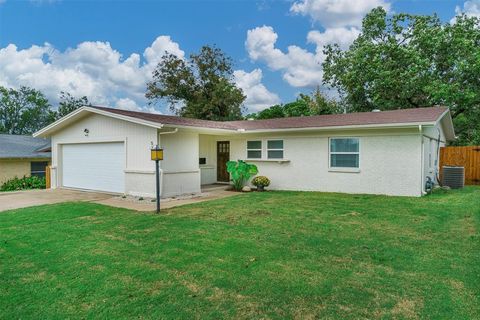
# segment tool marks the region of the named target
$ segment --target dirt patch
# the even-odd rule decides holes
[[[159,294],[167,285],[164,281],[159,281],[161,280],[152,282],[150,287],[148,288],[147,293],[150,295],[154,296]]]
[[[358,216],[362,215],[361,213],[354,211],[350,212],[349,212],[342,215],[343,216],[348,216],[346,217],[351,216]]]
[[[392,310],[392,314],[395,315],[403,317],[409,319],[417,319],[419,318],[418,314],[416,310],[419,308],[421,308],[422,304],[420,301],[416,301],[407,299],[403,299],[399,301],[398,301],[396,305],[394,306]]]
[[[102,265],[94,265],[96,266],[92,266],[90,269],[94,271],[104,271],[105,269],[106,268]]]
[[[266,216],[271,215],[271,212],[267,210],[257,210],[249,213],[251,214],[249,215],[258,216]]]
[[[42,282],[46,280],[47,278],[47,274],[45,271],[41,271],[41,272],[29,274],[21,279],[24,283],[38,282]]]

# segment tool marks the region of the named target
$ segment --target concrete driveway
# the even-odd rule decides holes
[[[10,192],[0,192],[0,212],[8,210],[55,203],[83,201],[88,202],[92,202],[109,206],[123,208],[139,211],[155,211],[155,202],[149,198],[139,201],[134,197],[130,197],[124,198],[120,196],[106,193],[73,190],[67,189],[48,189],[46,190],[33,190]],[[200,194],[193,196],[189,196],[167,199],[162,199],[161,208],[165,209],[183,205],[201,202],[239,195],[240,193],[228,191],[225,190],[226,186],[206,189]]]
[[[74,201],[86,201],[88,202],[105,200],[114,197],[110,194],[62,189],[48,189],[46,190],[33,190],[9,192],[0,192],[0,212],[2,211],[27,207],[40,205]]]

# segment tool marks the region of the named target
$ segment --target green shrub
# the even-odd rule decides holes
[[[13,191],[17,190],[40,189],[46,189],[46,181],[44,177],[30,176],[32,177],[26,177],[20,178],[16,177],[12,179],[7,181],[0,187],[0,191]]]
[[[227,161],[227,172],[229,172],[231,176],[231,180],[233,183],[234,190],[241,191],[246,182],[252,176],[257,174],[258,170],[257,166],[253,164],[249,164],[242,160],[237,161]]]
[[[252,180],[252,184],[257,187],[262,186],[262,187],[266,187],[270,185],[270,181],[268,177],[264,176],[257,176]]]

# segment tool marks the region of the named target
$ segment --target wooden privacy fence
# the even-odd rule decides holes
[[[463,147],[442,147],[440,150],[440,169],[444,166],[461,166],[465,168],[465,185],[480,185],[480,146],[465,146]]]
[[[50,189],[51,187],[51,166],[47,166],[45,170],[46,185],[46,189]]]

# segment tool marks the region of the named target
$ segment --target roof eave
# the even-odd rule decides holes
[[[54,132],[64,127],[65,124],[75,120],[75,119],[80,117],[86,113],[93,113],[110,117],[118,119],[151,127],[159,129],[163,127],[163,124],[136,118],[118,114],[94,108],[86,106],[84,106],[59,119],[51,124],[34,133],[32,136],[35,137],[48,137]]]
[[[445,135],[445,139],[448,141],[452,141],[456,140],[455,131],[452,118],[451,113],[449,109],[447,109],[438,119],[436,122],[436,125],[441,125]]]
[[[407,128],[415,128],[421,125],[435,125],[435,122],[413,122],[411,123],[399,123],[377,124],[358,125],[338,126],[333,126],[311,127],[283,128],[279,129],[265,129],[237,130],[237,132],[242,133],[262,133],[277,132],[286,131],[290,132],[299,131],[319,131],[344,130],[367,129],[371,129],[394,128],[398,129]]]

